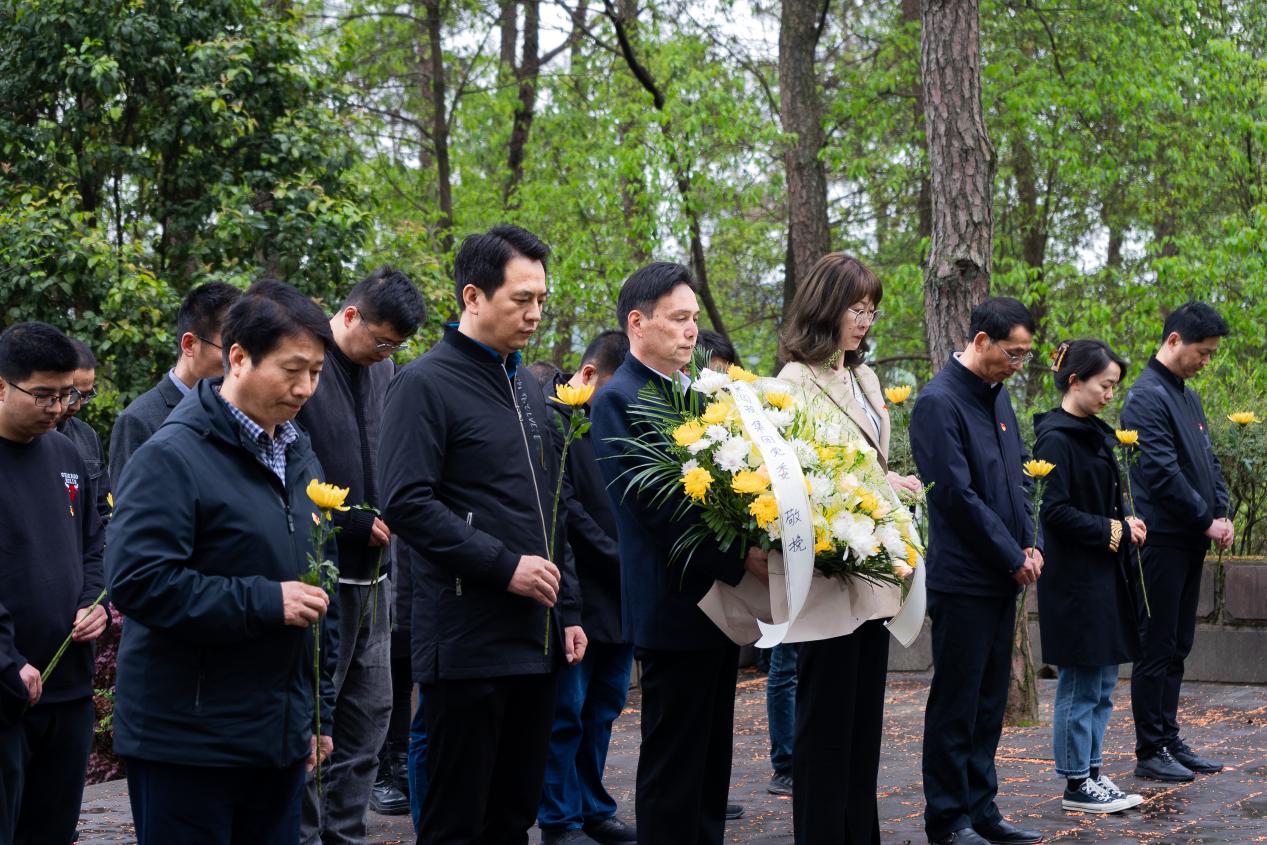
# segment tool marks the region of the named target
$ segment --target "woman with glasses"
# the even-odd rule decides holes
[[[1041,511],[1046,564],[1037,585],[1043,660],[1057,667],[1058,680],[1053,713],[1053,748],[1056,771],[1067,781],[1061,804],[1065,810],[1111,814],[1140,804],[1141,796],[1124,794],[1102,770],[1102,742],[1113,705],[1111,696],[1118,679],[1118,664],[1138,659],[1131,546],[1143,544],[1147,532],[1143,522],[1125,511],[1114,430],[1097,417],[1111,401],[1125,371],[1124,363],[1106,344],[1096,339],[1061,342],[1053,354],[1052,372],[1062,400],[1057,408],[1035,416],[1035,456],[1056,465],[1046,484]]]
[[[851,608],[862,622],[855,630],[841,636],[798,644],[798,684],[796,694],[796,730],[792,760],[795,842],[799,845],[878,845],[880,838],[876,794],[889,644],[884,622],[900,609],[901,588],[851,579],[847,585]],[[782,355],[788,362],[778,378],[800,386],[815,401],[839,408],[887,467],[890,422],[878,378],[864,363],[868,338],[878,319],[883,290],[879,278],[860,261],[843,253],[830,253],[818,261],[797,289],[781,339]],[[888,472],[895,490],[920,491],[919,479]]]

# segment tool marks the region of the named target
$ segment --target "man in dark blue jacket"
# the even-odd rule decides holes
[[[926,711],[922,767],[926,802],[925,827],[933,845],[982,845],[986,842],[1021,845],[1043,841],[1041,834],[1014,827],[1003,818],[995,803],[998,785],[994,759],[1001,733],[1008,692],[1017,587],[1034,583],[1042,569],[1041,541],[1036,540],[1022,470],[1025,455],[1016,417],[1003,383],[1031,360],[1035,324],[1028,310],[1017,300],[1000,296],[981,303],[971,313],[967,345],[953,356],[921,392],[911,415],[910,436],[914,459],[929,493],[930,540],[927,558],[928,611],[931,618],[934,672]]]
[[[589,433],[575,439],[568,450],[565,483],[568,541],[573,551],[582,600],[582,624],[588,640],[585,661],[562,671],[538,821],[545,845],[560,843],[625,843],[635,841],[634,829],[616,817],[617,804],[602,784],[612,725],[626,703],[634,649],[622,638],[619,549],[615,519]],[[625,359],[630,345],[624,332],[611,330],[600,333],[584,351],[579,369],[566,381],[558,376],[558,383],[601,391]],[[575,411],[567,405],[550,404],[558,419],[559,445]]]
[[[633,644],[641,664],[641,742],[636,783],[637,841],[642,845],[722,843],[733,748],[733,718],[738,649],[697,606],[715,580],[737,585],[746,569],[766,579],[766,554],[757,548],[721,550],[707,543],[696,549],[686,568],[670,560],[671,545],[697,517],[675,518],[680,493],[657,505],[627,486],[628,454],[618,440],[655,434],[635,421],[630,408],[643,401],[640,392],[649,384],[667,399],[674,390],[697,402],[681,369],[689,363],[697,340],[699,309],[689,269],[679,264],[656,262],[636,271],[623,283],[618,300],[618,319],[630,339],[630,355],[594,402],[592,437],[615,513],[620,545],[623,636]]]
[[[540,385],[520,368],[520,352],[538,326],[547,292],[545,263],[550,249],[532,234],[516,226],[502,225],[464,239],[455,260],[455,287],[462,315],[430,352],[402,367],[389,386],[380,449],[384,514],[411,568],[413,670],[425,702],[427,786],[418,841],[427,845],[525,842],[540,798],[560,665],[581,660],[586,642],[564,528],[565,508],[549,526],[560,466]]]
[[[307,436],[291,421],[316,388],[331,335],[325,315],[312,301],[284,282],[266,281],[253,286],[230,310],[223,325],[225,377],[202,380],[128,463],[119,483],[106,560],[113,602],[127,618],[119,651],[114,721],[114,749],[126,761],[130,796],[139,845],[213,842],[258,845],[292,845],[298,840],[304,772],[331,751],[334,697],[331,679],[337,657],[337,620],[332,612],[321,626],[321,738],[314,736],[314,642],[309,627],[335,608],[325,590],[302,582],[310,554],[333,556],[334,546],[313,550],[310,533],[321,512],[305,493],[310,480],[325,478]]]
[[[1131,469],[1135,506],[1151,529],[1142,556],[1150,613],[1139,612],[1142,657],[1133,666],[1131,682],[1133,714],[1136,728],[1137,776],[1171,782],[1193,780],[1193,772],[1210,773],[1220,771],[1223,765],[1200,756],[1180,738],[1177,711],[1185,659],[1193,644],[1202,568],[1212,540],[1223,550],[1231,547],[1234,536],[1232,521],[1227,518],[1229,497],[1212,445],[1201,401],[1185,382],[1203,369],[1230,328],[1210,305],[1193,301],[1172,312],[1164,323],[1161,347],[1129,390],[1122,412],[1122,427],[1139,431],[1139,458]]]

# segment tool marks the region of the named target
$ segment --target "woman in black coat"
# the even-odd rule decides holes
[[[1126,795],[1100,770],[1102,741],[1112,707],[1111,695],[1117,683],[1118,664],[1137,658],[1133,588],[1128,561],[1130,545],[1143,543],[1147,531],[1142,521],[1125,513],[1118,461],[1114,455],[1115,432],[1097,416],[1110,401],[1126,366],[1101,340],[1063,341],[1053,355],[1055,382],[1063,397],[1059,408],[1035,416],[1035,457],[1056,464],[1048,479],[1040,513],[1045,541],[1045,567],[1037,586],[1043,660],[1058,667],[1058,683],[1053,716],[1053,748],[1057,772],[1068,780],[1062,805],[1064,809],[1111,814],[1142,802],[1139,795]]]

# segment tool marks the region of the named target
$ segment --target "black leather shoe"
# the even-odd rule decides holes
[[[1138,760],[1134,773],[1136,777],[1173,783],[1194,781],[1195,776],[1191,770],[1177,760],[1172,754],[1169,749],[1163,746],[1153,756]]]
[[[934,840],[930,840],[930,845],[988,845],[988,841],[982,837],[970,827],[955,831],[948,835],[939,839]]]
[[[725,816],[727,820],[735,820],[741,818],[744,814],[745,811],[743,806],[739,804],[727,804],[726,807]]]
[[[1182,740],[1178,740],[1170,749],[1174,759],[1186,768],[1196,773],[1209,774],[1218,773],[1224,768],[1223,764],[1200,756],[1194,751]]]
[[[1024,829],[1012,824],[1005,819],[1001,819],[996,823],[986,827],[974,828],[975,832],[992,845],[1034,845],[1043,842],[1044,837],[1040,832]]]
[[[637,842],[636,828],[614,816],[603,820],[585,825],[584,830],[591,838],[605,845],[624,845]]]
[[[596,841],[579,828],[559,831],[543,831],[542,845],[600,845]]]
[[[380,757],[380,764],[376,780],[371,789],[369,805],[371,810],[381,815],[404,815],[410,812],[409,797],[396,787],[390,756],[385,754]]]

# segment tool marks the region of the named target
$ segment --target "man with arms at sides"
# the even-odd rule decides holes
[[[616,516],[620,546],[623,636],[633,644],[642,666],[641,744],[636,781],[637,841],[643,845],[718,845],[723,839],[733,745],[733,719],[738,649],[696,605],[716,579],[737,585],[746,569],[766,579],[766,554],[759,549],[697,548],[686,570],[668,558],[672,543],[690,524],[673,518],[680,498],[654,506],[633,491],[626,492],[628,458],[617,439],[649,434],[634,422],[629,407],[641,401],[638,394],[649,383],[668,396],[671,391],[686,391],[689,401],[697,399],[680,370],[690,362],[696,342],[699,309],[690,272],[680,264],[657,262],[636,271],[623,283],[618,300],[618,319],[630,339],[630,355],[594,402],[592,438]]]
[[[98,363],[90,348],[79,339],[69,338],[78,355],[76,370],[73,374],[73,391],[57,424],[57,430],[73,441],[84,460],[93,491],[98,512],[104,522],[108,520],[110,508],[109,501],[111,487],[106,465],[105,454],[100,438],[95,429],[76,415],[96,397],[96,371]]]
[[[116,418],[110,437],[110,470],[113,486],[117,487],[126,463],[134,451],[154,433],[185,395],[189,394],[200,379],[224,375],[224,367],[221,343],[221,323],[229,308],[242,294],[236,287],[220,282],[212,282],[195,287],[184,299],[178,312],[177,327],[179,356],[173,368],[164,375],[153,388],[137,397]]]
[[[1139,432],[1138,459],[1130,471],[1138,516],[1150,526],[1148,541],[1141,549],[1145,586],[1151,611],[1150,618],[1140,599],[1138,619],[1142,657],[1132,666],[1131,701],[1136,730],[1137,776],[1169,782],[1191,781],[1194,772],[1216,773],[1223,764],[1201,757],[1180,738],[1177,714],[1185,660],[1193,644],[1202,568],[1211,541],[1225,551],[1234,541],[1233,523],[1228,517],[1229,496],[1210,438],[1201,400],[1187,383],[1205,367],[1230,329],[1224,319],[1206,302],[1190,302],[1171,313],[1164,323],[1161,346],[1129,390],[1122,412],[1122,426]]]
[[[312,525],[322,514],[306,493],[310,481],[325,478],[308,438],[292,421],[316,389],[332,337],[326,316],[314,302],[286,283],[268,280],[257,283],[233,305],[223,322],[224,377],[202,379],[156,433],[135,452],[120,478],[106,561],[113,602],[127,619],[119,649],[113,745],[127,766],[128,788],[139,845],[293,845],[299,837],[304,771],[329,754],[335,717],[332,676],[337,658],[337,618],[321,624],[321,738],[314,736],[314,641],[309,627],[337,607],[323,588],[301,582],[311,554],[334,557],[334,544],[312,549]]]
[[[304,806],[303,842],[309,843],[364,843],[366,835],[367,805],[392,707],[390,665],[390,591],[385,588],[391,562],[385,558],[390,538],[389,526],[371,511],[355,508],[333,514],[338,549],[340,618],[339,661],[333,678],[336,691],[335,750],[323,778],[324,795],[317,798],[315,778],[309,777]],[[424,299],[404,273],[385,267],[370,274],[352,289],[339,311],[329,321],[334,343],[327,348],[319,387],[297,415],[326,474],[324,480],[349,490],[346,503],[379,506],[377,454],[387,387],[396,369],[390,357],[415,333],[425,314]]]
[[[615,521],[589,433],[572,441],[567,457],[565,486],[568,540],[574,554],[583,607],[582,622],[588,641],[585,661],[562,670],[539,818],[544,843],[613,844],[637,841],[634,829],[616,816],[617,804],[604,786],[603,779],[612,726],[626,703],[634,650],[622,638],[619,549]],[[600,392],[625,359],[630,345],[624,332],[611,330],[600,333],[586,348],[579,368],[565,383],[577,389],[588,387]],[[574,409],[553,401],[549,406],[558,416],[556,431],[567,431]]]
[[[1007,701],[1017,588],[1036,582],[1042,568],[1041,542],[1036,540],[1021,467],[1026,457],[1014,410],[1003,383],[1031,360],[1035,323],[1029,311],[1016,299],[997,297],[982,302],[971,313],[967,345],[954,354],[920,394],[911,416],[910,437],[919,475],[929,488],[930,541],[927,558],[928,611],[932,621],[933,676],[925,717],[923,765],[926,832],[933,845],[1025,845],[1042,841],[1042,834],[1010,825],[995,804],[998,787],[995,759]]]
[[[458,324],[449,326],[439,345],[399,370],[388,391],[380,451],[385,516],[411,568],[413,668],[425,704],[427,786],[418,841],[424,845],[496,845],[525,842],[540,800],[560,666],[583,658],[586,642],[565,530],[566,509],[548,526],[560,466],[540,385],[521,368],[520,354],[539,325],[547,291],[545,263],[550,250],[538,237],[517,226],[501,225],[464,239],[455,260],[455,288],[461,311]],[[555,561],[550,560],[550,536],[556,537]]]
[[[4,807],[13,808],[21,795],[15,829],[0,827],[0,840],[33,845],[71,841],[75,834],[95,720],[92,698],[93,645],[109,622],[101,605],[88,612],[103,587],[102,562],[103,532],[84,461],[72,441],[53,430],[72,391],[79,356],[72,342],[54,327],[40,322],[16,323],[0,335],[0,480],[0,606],[12,617],[14,660],[26,685],[31,706],[22,717],[20,733],[7,733],[3,754]],[[40,679],[63,640],[73,631],[73,643],[44,683]],[[21,744],[15,756],[13,742]]]

